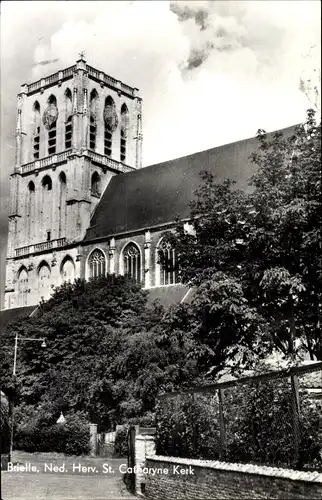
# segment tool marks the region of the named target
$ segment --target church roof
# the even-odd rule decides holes
[[[257,149],[259,140],[255,137],[225,145],[187,156],[146,167],[136,171],[114,176],[105,190],[91,220],[91,224],[85,237],[85,241],[103,237],[111,236],[118,233],[128,232],[173,222],[177,215],[182,219],[188,218],[190,213],[189,203],[193,198],[193,193],[201,182],[200,171],[207,170],[213,174],[217,182],[221,182],[228,178],[236,181],[236,187],[249,190],[248,181],[255,168],[249,158],[250,154]],[[283,130],[284,136],[290,136],[294,131],[294,126]]]

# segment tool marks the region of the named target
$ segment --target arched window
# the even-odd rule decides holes
[[[162,240],[157,250],[158,258],[157,263],[159,267],[159,281],[160,285],[168,285],[178,283],[178,266],[176,250],[168,243],[167,243]]]
[[[27,217],[28,217],[26,230],[27,228],[27,236],[28,242],[33,236],[33,230],[35,222],[34,220],[35,214],[35,186],[33,181],[28,182],[27,205]]]
[[[43,185],[44,190],[48,191],[52,190],[52,182],[51,178],[47,175],[43,178],[42,183],[42,187]]]
[[[35,101],[33,108],[34,120],[34,125],[33,146],[33,158],[35,159],[39,159],[40,145],[40,124],[41,120],[40,111],[40,106],[38,101]]]
[[[67,119],[65,126],[65,149],[70,149],[72,146],[72,116],[70,115]]]
[[[49,116],[48,137],[48,155],[51,155],[56,153],[56,147],[57,125],[57,115],[56,113],[56,118],[50,118]],[[47,101],[48,105],[51,105],[57,108],[57,100],[55,96],[54,95],[50,95]],[[51,113],[52,112],[56,110],[51,109]]]
[[[120,141],[120,158],[121,162],[125,162],[126,161],[127,145],[128,123],[128,115],[129,117],[128,109],[125,103],[124,102],[121,108],[121,121],[120,136],[121,134]]]
[[[102,251],[97,249],[95,250],[94,250],[90,256],[89,261],[89,274],[90,278],[96,278],[101,277],[106,275],[106,260],[104,255]]]
[[[138,248],[134,244],[130,243],[125,248],[123,252],[123,256],[124,274],[125,274],[131,277],[135,280],[139,282],[141,281],[141,265],[140,252]]]
[[[67,256],[63,261],[61,267],[61,276],[63,281],[74,281],[75,277],[75,268],[74,263],[71,257]]]
[[[96,121],[97,115],[98,98],[99,99],[96,89],[92,89],[91,93],[90,94],[90,116],[89,137],[89,148],[94,151],[95,151],[96,147],[97,129]]]
[[[48,300],[50,296],[51,289],[50,288],[50,281],[51,273],[50,268],[47,262],[43,261],[40,265],[38,269],[38,299]]]
[[[111,96],[108,96],[105,101],[105,106],[103,115],[104,119],[104,155],[111,157],[112,153],[113,132],[116,128],[118,124],[118,120],[114,101]]]
[[[95,119],[91,114],[90,119],[90,144],[89,146],[91,150],[95,151],[96,147],[96,133],[97,129]]]
[[[18,273],[18,306],[26,306],[28,302],[28,274],[27,270],[24,266],[22,267],[21,267]]]
[[[60,185],[59,200],[59,237],[62,237],[65,232],[66,218],[66,186],[67,188],[66,181],[66,176],[64,172],[61,172],[59,176]]]
[[[101,192],[100,191],[100,177],[98,173],[96,172],[94,172],[91,179],[91,194],[95,196],[100,196]]]

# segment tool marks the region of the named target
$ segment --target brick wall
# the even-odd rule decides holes
[[[145,495],[148,500],[184,500],[255,499],[297,499],[322,499],[322,473],[312,472],[312,473],[258,466],[206,461],[154,456],[146,459],[146,467],[153,469],[146,474],[145,489]],[[159,469],[154,475],[155,469]]]

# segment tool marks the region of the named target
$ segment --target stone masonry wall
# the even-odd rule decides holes
[[[146,474],[145,495],[148,500],[195,500],[250,499],[287,500],[322,499],[322,474],[317,472],[304,472],[260,466],[235,464],[157,456],[147,458],[146,467],[159,470],[155,475],[151,472]]]

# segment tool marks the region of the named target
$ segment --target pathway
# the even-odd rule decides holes
[[[14,452],[13,458],[14,470],[2,472],[2,500],[128,500],[136,498],[127,491],[123,482],[123,472],[125,472],[127,460],[123,459],[80,457],[66,457],[48,454],[31,454]]]

